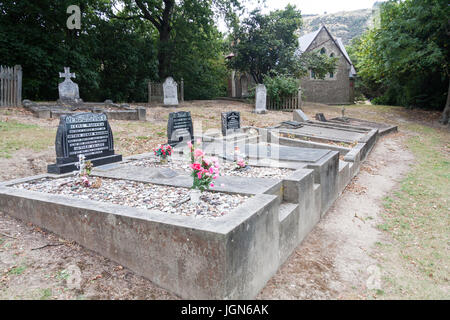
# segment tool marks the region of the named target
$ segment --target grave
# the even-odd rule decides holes
[[[64,73],[59,73],[60,78],[66,78],[63,82],[58,85],[59,97],[59,101],[64,104],[75,105],[82,103],[84,101],[80,97],[79,93],[79,89],[78,85],[71,80],[71,78],[76,78],[75,73],[70,73],[70,67],[64,67]]]
[[[163,84],[163,91],[164,97],[163,101],[164,105],[177,105],[179,104],[178,99],[177,88],[177,84],[172,77],[168,77]]]
[[[183,142],[185,143],[189,141],[194,142],[194,133],[193,124],[190,112],[179,111],[179,112],[170,113],[169,116],[167,131],[168,140],[168,144],[174,147]]]
[[[310,120],[308,116],[301,110],[299,109],[297,109],[293,111],[293,120],[299,122],[308,122]]]
[[[255,113],[260,114],[265,114],[267,111],[267,105],[266,107],[267,101],[267,90],[264,84],[259,84],[256,86],[255,93]]]
[[[57,131],[55,143],[56,155],[56,164],[48,165],[48,172],[58,174],[70,172],[77,170],[76,164],[79,160],[77,156],[84,155],[86,159],[91,161],[94,166],[98,166],[122,161],[122,156],[114,154],[114,145],[112,132],[108,122],[106,114],[100,113],[77,113],[79,114],[61,116],[59,125]]]
[[[146,121],[146,109],[142,107],[132,108],[126,104],[114,104],[111,100],[107,100],[103,103],[84,102],[80,97],[78,85],[70,79],[76,77],[76,73],[71,73],[69,67],[64,67],[65,73],[59,73],[59,76],[66,79],[58,85],[59,99],[56,103],[38,103],[28,100],[24,100],[22,103],[23,107],[29,110],[38,118],[59,118],[63,115],[71,115],[82,112],[104,113],[107,114],[109,120],[133,120]]]
[[[397,126],[388,124],[369,121],[360,119],[345,117],[344,115],[343,117],[339,117],[330,119],[329,122],[331,122],[350,125],[364,128],[373,129],[378,129],[379,134],[380,136],[385,135],[392,132],[396,132],[397,130]]]
[[[56,233],[127,267],[158,285],[186,299],[253,299],[324,215],[355,173],[356,163],[349,164],[339,160],[339,153],[325,148],[294,147],[278,144],[272,128],[250,128],[255,131],[256,141],[216,139],[208,142],[203,141],[202,147],[207,154],[218,156],[225,162],[231,163],[236,159],[230,152],[237,144],[248,157],[249,165],[260,168],[267,167],[290,170],[280,171],[280,175],[266,178],[226,175],[218,178],[212,191],[207,191],[204,195],[219,214],[203,214],[204,207],[190,208],[185,198],[193,179],[189,171],[171,161],[166,165],[141,166],[143,162],[154,157],[153,153],[131,156],[114,166],[97,167],[93,169],[92,177],[103,179],[101,189],[82,190],[80,194],[64,184],[72,178],[70,174],[56,176],[49,174],[0,183],[0,204],[3,212]],[[178,146],[187,137],[192,140],[193,135],[191,115],[188,111],[169,115],[168,138]],[[331,135],[339,128],[355,133],[362,134],[370,130],[329,123],[323,124],[302,122],[297,131],[307,127],[323,128],[323,135]]]
[[[232,111],[228,112],[221,113],[222,135],[225,136],[231,133],[235,133],[240,131],[241,126],[240,121],[240,112]]]

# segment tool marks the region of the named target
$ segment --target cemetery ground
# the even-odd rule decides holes
[[[440,113],[386,106],[361,105],[346,106],[345,116],[397,125],[400,131],[382,137],[361,167],[361,171],[351,182],[326,215],[266,285],[256,298],[268,299],[450,299],[450,257],[448,251],[450,228],[450,131],[438,124]],[[0,299],[175,299],[179,298],[116,263],[46,231],[3,214],[0,207]],[[114,137],[116,153],[125,156],[147,152],[160,143],[165,143],[168,114],[174,111],[191,111],[194,121],[202,120],[203,129],[220,128],[220,112],[233,110],[240,111],[242,124],[263,127],[277,124],[281,121],[292,120],[292,112],[269,112],[264,115],[252,114],[253,106],[237,102],[223,101],[195,101],[183,103],[179,108],[147,107],[147,122],[110,120]],[[55,158],[54,141],[59,119],[39,119],[22,109],[1,109],[0,114],[0,181],[29,176],[46,172],[47,164],[53,163]],[[311,119],[318,112],[324,113],[327,118],[341,116],[341,106],[306,105],[303,109]],[[81,288],[72,288],[68,282],[70,265],[77,265],[82,271]]]

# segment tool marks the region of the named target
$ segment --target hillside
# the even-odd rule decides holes
[[[301,31],[301,35],[311,32],[319,28],[323,23],[327,27],[332,34],[336,37],[342,38],[344,44],[348,45],[351,39],[360,35],[369,27],[373,24],[373,17],[376,10],[376,6],[372,9],[364,9],[352,11],[344,11],[331,14],[313,15],[305,15],[303,18],[304,25]]]

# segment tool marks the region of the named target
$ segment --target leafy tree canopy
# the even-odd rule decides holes
[[[263,83],[266,76],[284,75],[299,78],[307,73],[308,69],[313,69],[316,73],[318,77],[323,79],[327,73],[334,71],[336,64],[336,59],[321,55],[317,52],[302,53],[301,55],[295,54],[298,47],[298,37],[297,32],[300,28],[302,24],[301,12],[295,6],[289,5],[283,10],[277,10],[265,15],[258,10],[253,11],[248,18],[244,19],[232,36],[233,38],[230,49],[234,52],[235,56],[229,62],[229,67],[242,72],[248,72],[257,83]]]
[[[382,4],[380,11],[380,20],[374,28],[368,31],[359,39],[355,40],[349,50],[363,83],[363,89],[370,98],[376,98],[375,102],[386,104],[400,105],[409,107],[442,108],[445,102],[449,78],[449,24],[450,8],[445,0],[393,0]]]

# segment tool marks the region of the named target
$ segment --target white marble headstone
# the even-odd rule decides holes
[[[76,77],[75,73],[70,73],[70,68],[68,67],[64,67],[65,72],[63,73],[59,73],[59,76],[66,79],[63,82],[58,85],[59,96],[60,100],[65,101],[72,101],[76,102],[80,101],[79,91],[79,87],[76,83],[72,82],[71,78],[76,78]]]
[[[172,77],[168,77],[163,84],[164,102],[163,100],[164,105],[177,105],[179,104],[177,94],[177,84]]]
[[[266,110],[267,90],[264,84],[258,84],[256,88],[255,110],[255,113],[266,113],[267,109]]]

